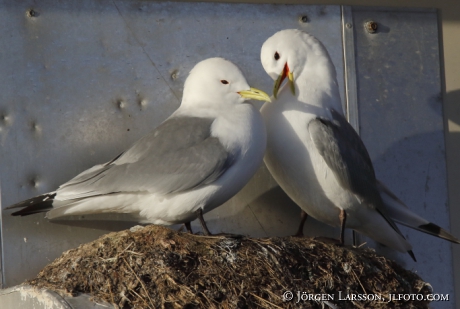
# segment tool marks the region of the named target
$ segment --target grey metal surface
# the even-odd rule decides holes
[[[91,301],[89,296],[85,294],[74,297],[63,297],[56,293],[56,292],[44,289],[39,289],[27,285],[23,286],[17,286],[4,290],[0,290],[0,303],[2,309],[69,309],[110,309],[115,307],[107,303],[98,303]]]
[[[2,212],[1,210],[3,209],[2,206],[1,195],[2,197],[1,184],[0,182],[0,289],[3,287],[3,263],[2,244],[3,243],[2,236],[3,236],[2,229]]]
[[[351,6],[341,6],[342,26],[342,35],[343,51],[345,92],[344,102],[346,106],[344,110],[348,121],[359,135],[359,116],[358,107],[357,88],[355,56],[355,45],[353,23],[353,12]],[[359,234],[354,231],[352,232],[353,238],[353,245],[357,245],[361,242],[361,238]]]
[[[404,11],[387,9],[363,8],[353,10],[356,60],[358,88],[360,133],[368,149],[375,166],[377,176],[415,212],[425,218],[449,230],[449,214],[447,206],[447,190],[442,105],[437,14],[436,10],[410,10]],[[454,300],[451,243],[402,227],[402,232],[412,244],[418,262],[414,263],[408,255],[402,255],[380,248],[388,256],[396,260],[408,269],[416,270],[421,277],[432,285],[435,293],[450,294],[450,302],[433,303],[431,308],[455,308]],[[372,35],[364,29],[364,22],[374,20],[378,25],[378,31]]]
[[[356,65],[355,62],[355,46],[353,18],[352,6],[341,6],[342,20],[342,37],[343,45],[344,63],[345,85],[345,96],[344,100],[346,104],[346,109],[345,109],[348,121],[359,134],[359,119],[357,91]]]
[[[263,70],[259,58],[261,44],[276,31],[287,28],[305,29],[319,38],[327,47],[335,64],[343,94],[343,72],[340,12],[339,6],[308,6],[184,3],[103,0],[63,1],[14,1],[0,0],[0,28],[3,32],[0,44],[0,180],[2,187],[2,207],[53,189],[85,169],[111,159],[135,141],[158,125],[179,106],[184,79],[195,63],[207,57],[222,56],[238,64],[245,74],[250,85],[270,92],[273,83]],[[11,217],[8,212],[2,211],[2,250],[4,287],[12,286],[36,275],[38,271],[66,250],[92,240],[109,231],[125,229],[135,224],[126,216],[94,216],[58,223],[50,223],[40,214],[21,218]],[[204,216],[212,232],[222,231],[261,236],[293,234],[299,219],[299,208],[291,202],[262,167],[250,183],[227,204]],[[308,233],[317,234],[314,229],[325,228],[324,235],[335,236],[334,230],[316,222],[308,222]],[[307,23],[301,21],[301,16],[307,16]],[[201,229],[194,223],[196,232]]]
[[[360,132],[374,161],[377,175],[417,213],[444,227],[449,227],[446,197],[444,143],[440,94],[439,55],[436,11],[384,11],[353,9],[353,34],[344,29],[345,59],[342,42],[341,13],[339,6],[306,6],[145,2],[141,1],[29,1],[17,2],[0,0],[0,28],[2,32],[0,43],[0,164],[1,204],[3,208],[15,202],[53,189],[85,169],[109,160],[156,126],[179,106],[184,79],[195,63],[207,57],[222,56],[237,63],[242,69],[251,85],[270,92],[273,83],[260,66],[259,51],[264,40],[278,30],[289,28],[305,29],[316,36],[325,44],[336,66],[342,97],[350,102],[353,95],[358,98]],[[5,286],[11,286],[36,275],[41,268],[64,251],[94,239],[108,231],[124,229],[135,224],[126,216],[94,216],[51,224],[40,215],[15,219],[2,211],[2,266]],[[228,203],[205,216],[211,230],[249,234],[253,236],[289,235],[295,231],[299,218],[299,208],[291,202],[262,167],[248,185]],[[403,255],[388,250],[384,253],[417,272],[434,287],[435,292],[453,294],[451,250],[447,242],[403,228],[419,261],[416,265]],[[350,90],[345,97],[343,77],[354,73],[347,59],[350,53],[350,34],[356,41],[357,96]],[[337,237],[337,231],[309,219],[306,234]],[[363,24],[367,19],[374,19],[380,26],[376,34],[365,33]],[[435,308],[455,305],[451,302],[432,304]],[[344,75],[344,62],[350,68]],[[307,16],[306,23],[302,22],[301,16]]]

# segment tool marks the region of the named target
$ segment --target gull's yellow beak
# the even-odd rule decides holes
[[[271,100],[269,96],[265,92],[255,88],[252,88],[251,86],[250,90],[239,91],[238,94],[239,94],[244,98],[259,100],[264,101],[271,102]]]
[[[286,77],[288,77],[289,83],[290,88],[293,95],[295,95],[295,90],[294,77],[292,72],[290,72],[289,68],[287,63],[286,63],[281,74],[279,76],[275,82],[273,90],[273,94],[276,99],[277,95],[282,83]]]

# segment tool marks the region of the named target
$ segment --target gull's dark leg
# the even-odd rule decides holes
[[[340,219],[341,227],[340,225],[341,230],[340,233],[340,237],[339,239],[335,238],[323,237],[314,237],[314,239],[322,241],[328,243],[332,243],[341,246],[345,245],[344,244],[345,227],[346,223],[346,213],[344,210],[340,210],[339,219]]]
[[[339,217],[341,222],[341,230],[340,237],[339,242],[340,240],[340,245],[344,245],[344,236],[346,220],[346,212],[342,209],[341,208]]]
[[[210,231],[208,229],[205,222],[203,217],[202,210],[200,207],[196,212],[197,214],[203,229],[203,231],[206,236],[210,236],[212,235]]]
[[[191,223],[189,222],[188,222],[184,223],[184,224],[187,230],[190,234],[193,234],[191,226]]]
[[[301,210],[300,218],[301,216],[300,224],[296,233],[296,234],[292,235],[295,237],[302,237],[304,236],[303,231],[304,226],[305,222],[308,217],[307,213],[305,211]]]

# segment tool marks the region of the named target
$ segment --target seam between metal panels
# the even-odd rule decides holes
[[[346,115],[348,120],[355,130],[359,133],[359,119],[358,108],[357,85],[355,57],[354,42],[354,29],[352,12],[352,8],[349,6],[341,6],[342,28],[343,60],[344,58],[344,71],[345,91]]]
[[[345,95],[345,104],[346,108],[345,112],[347,119],[359,135],[359,118],[358,105],[357,82],[355,56],[355,46],[354,33],[353,14],[351,6],[341,6],[341,16],[343,55],[344,69]],[[362,238],[358,233],[353,230],[352,234],[353,236],[353,246],[359,246],[362,242]]]
[[[2,198],[1,183],[0,184],[0,289],[3,289],[4,285],[4,258],[3,253],[4,251],[3,246],[4,242],[3,237],[3,226],[2,221],[3,223],[3,218],[2,214],[3,212],[2,205],[2,201],[1,203]]]

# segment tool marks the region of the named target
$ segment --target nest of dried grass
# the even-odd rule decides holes
[[[372,250],[342,247],[307,238],[295,238],[291,237],[254,239],[250,238],[207,237],[178,232],[161,226],[148,226],[105,235],[97,240],[68,251],[43,269],[36,278],[26,283],[68,294],[90,293],[96,300],[104,300],[119,308],[320,308],[428,308],[427,302],[417,301],[396,301],[388,303],[380,301],[343,299],[347,296],[375,294],[385,297],[389,294],[402,293],[430,294],[431,288],[415,274],[402,268],[395,263],[377,255]],[[326,294],[334,296],[334,300],[302,300],[297,304],[297,291],[306,292],[311,295]],[[294,300],[287,302],[282,299],[285,291],[293,291]]]

